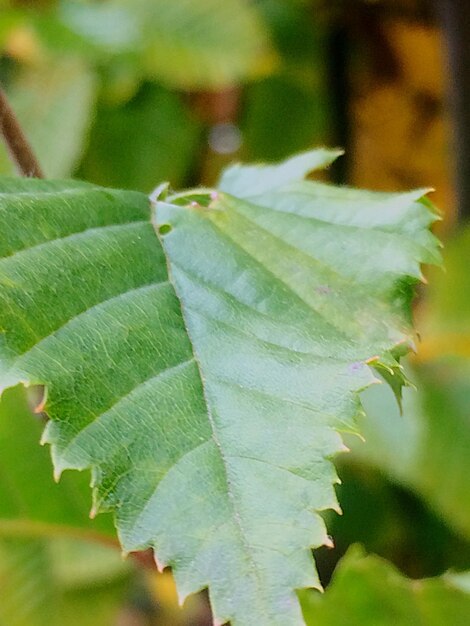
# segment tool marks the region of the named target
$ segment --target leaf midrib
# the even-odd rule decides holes
[[[217,427],[212,412],[204,375],[200,359],[197,353],[187,319],[186,307],[179,295],[173,276],[169,259],[166,253],[163,239],[155,226],[155,231],[165,253],[165,258],[168,276],[180,304],[183,323],[191,344],[191,349],[198,372],[200,380],[209,423],[212,434],[212,438],[220,456],[225,476],[225,482],[227,486],[227,495],[233,511],[233,519],[238,532],[246,559],[254,576],[257,588],[257,597],[265,597],[265,592],[260,573],[254,560],[251,553],[250,546],[243,528],[241,517],[237,509],[235,496],[229,475],[228,464],[220,441],[217,434]]]

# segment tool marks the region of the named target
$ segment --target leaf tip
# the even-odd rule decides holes
[[[327,151],[331,153],[332,157],[337,158],[345,155],[345,149],[340,147],[338,147],[330,149]]]
[[[325,590],[323,586],[319,581],[318,583],[312,584],[310,588],[315,590],[322,594],[326,591]]]
[[[333,511],[337,513],[337,514],[341,516],[343,515],[343,511],[339,503],[336,503],[331,507]]]
[[[166,199],[169,191],[169,182],[164,182],[157,186],[151,193],[149,197],[151,204],[155,204],[159,201]]]

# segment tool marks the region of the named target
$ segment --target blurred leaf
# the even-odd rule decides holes
[[[132,101],[123,106],[108,106],[102,103],[98,109],[96,118],[90,134],[90,144],[80,167],[81,176],[92,182],[123,188],[131,188],[149,192],[162,180],[170,181],[173,186],[182,184],[188,175],[189,169],[195,164],[200,135],[200,127],[190,116],[177,95],[157,86],[147,84]]]
[[[22,14],[18,11],[8,10],[8,8],[3,8],[0,1],[0,9],[2,12],[0,18],[0,52],[3,53],[3,49],[12,31],[19,26],[22,22]]]
[[[116,578],[122,577],[132,571],[134,564],[131,560],[124,560],[120,550],[109,546],[85,540],[57,537],[47,542],[48,550],[55,577],[64,590],[71,590],[88,588],[94,585],[102,585]]]
[[[104,541],[114,542],[115,532],[110,516],[104,515],[94,521],[90,520],[88,515],[91,505],[91,499],[89,495],[89,476],[82,474],[66,474],[58,485],[54,483],[51,475],[49,451],[38,444],[43,426],[38,419],[32,416],[28,407],[24,388],[18,387],[4,392],[0,404],[0,536],[54,536],[61,535],[88,536]]]
[[[470,471],[470,360],[457,359],[453,360],[442,359],[420,369],[417,383],[422,395],[422,414],[425,418],[424,423],[417,462],[420,491],[429,503],[445,516],[447,523],[457,529],[470,541],[470,502],[468,482],[465,478]]]
[[[335,543],[335,550],[323,550],[320,571],[326,583],[338,559],[353,543],[361,543],[367,551],[377,554],[390,561],[410,578],[422,578],[440,575],[450,568],[470,569],[470,542],[452,527],[447,524],[447,520],[426,502],[418,492],[401,483],[370,463],[360,462],[356,455],[346,454],[339,459],[338,472],[342,481],[337,490],[343,514],[339,516],[330,511],[326,517],[326,522]]]
[[[268,29],[256,5],[248,0],[153,0],[109,0],[105,2],[88,2],[81,0],[63,0],[58,6],[49,8],[33,3],[27,8],[5,11],[0,18],[0,45],[11,33],[14,28],[31,29],[38,37],[45,50],[65,58],[76,55],[100,65],[107,65],[115,61],[126,61],[132,65],[141,78],[153,78],[170,86],[185,89],[219,89],[248,79],[257,78],[271,72],[277,63],[277,56],[270,43]]]
[[[101,48],[110,54],[130,51],[141,46],[140,38],[141,34],[138,13],[133,10],[136,3],[132,0],[108,0],[104,2],[89,2],[81,0],[66,0],[61,3],[58,15],[62,23],[89,44]]]
[[[280,68],[276,74],[248,86],[245,96],[245,112],[242,123],[246,145],[246,155],[254,159],[276,160],[284,158],[293,152],[328,142],[330,131],[330,105],[326,73],[327,61],[326,29],[320,16],[321,11],[309,3],[290,0],[258,0],[257,5],[267,24],[280,55]]]
[[[72,60],[60,61],[56,60],[51,64],[45,63],[33,68],[22,68],[14,82],[7,89],[12,105],[31,143],[46,174],[52,177],[60,177],[69,176],[82,152],[89,124],[94,101],[94,78],[81,62]],[[0,148],[0,173],[10,173],[14,170],[3,144]]]
[[[275,45],[281,56],[281,62],[287,68],[297,71],[301,68],[305,71],[311,70],[313,65],[315,71],[320,73],[324,70],[317,61],[325,59],[325,36],[327,32],[322,16],[323,12],[317,0],[256,0],[256,4],[268,27]]]
[[[464,477],[470,473],[470,410],[468,400],[470,396],[470,359],[464,356],[468,347],[468,325],[470,321],[470,286],[468,268],[470,244],[470,230],[466,229],[445,247],[446,271],[434,271],[427,301],[421,306],[419,324],[422,335],[416,366],[409,376],[419,391],[404,390],[403,416],[386,386],[367,390],[363,395],[363,403],[368,417],[361,421],[366,444],[351,441],[356,455],[380,468],[395,480],[415,491],[452,527],[470,540],[470,501],[467,482]]]
[[[56,3],[50,2],[41,3],[36,0],[22,3],[15,3],[15,8],[2,10],[0,18],[0,44],[15,34],[16,30],[27,30],[33,33],[40,43],[43,50],[54,55],[57,60],[78,56],[83,60],[108,63],[119,57],[132,57],[137,64],[140,31],[132,16],[132,12],[123,8],[110,6],[109,2],[92,2],[84,3],[80,0],[62,0]]]
[[[470,500],[468,496],[468,486],[464,478],[470,470],[470,425],[468,403],[470,392],[470,363],[461,361],[453,363],[445,361],[414,371],[410,378],[417,384],[419,392],[408,389],[403,393],[403,414],[401,415],[395,399],[385,386],[367,390],[363,395],[363,403],[367,417],[361,420],[365,443],[351,441],[355,454],[363,460],[375,465],[395,480],[416,492],[457,531],[470,540]]]
[[[0,607],[0,626],[86,626],[109,626],[111,617],[116,613],[117,601],[122,595],[125,574],[129,566],[123,562],[118,550],[76,541],[34,539],[34,537],[51,538],[61,536],[88,537],[112,543],[115,533],[111,518],[105,515],[92,523],[87,514],[90,507],[88,476],[76,474],[65,476],[59,485],[53,483],[50,470],[50,454],[38,445],[42,426],[38,418],[32,416],[28,407],[24,388],[18,387],[4,392],[0,404]],[[89,603],[93,608],[92,612],[85,605]]]
[[[470,363],[470,274],[468,270],[470,259],[470,228],[465,227],[447,242],[445,248],[445,271],[431,271],[431,287],[427,296],[419,311],[419,325],[422,337],[418,358],[419,362],[426,362],[442,355],[457,355],[468,358]]]
[[[44,409],[50,417],[43,439],[52,445],[56,476],[66,468],[93,469],[95,511],[114,510],[125,551],[155,546],[160,565],[172,565],[181,598],[208,585],[216,621],[288,626],[302,623],[294,589],[319,585],[310,548],[331,542],[318,511],[338,507],[333,486],[337,479],[330,457],[343,448],[338,431],[355,431],[360,390],[376,381],[367,364],[372,360],[394,369],[396,345],[410,345],[409,292],[420,277],[420,262],[438,260],[437,243],[427,230],[435,217],[419,191],[402,194],[382,194],[332,187],[302,180],[308,171],[331,161],[337,153],[320,150],[295,156],[275,166],[233,166],[221,179],[222,190],[192,190],[150,202],[143,194],[105,189],[83,183],[6,179],[2,181],[4,236],[2,243],[2,384],[7,387],[22,381],[47,383],[48,394]]]
[[[113,548],[82,541],[56,540],[47,542],[49,558],[49,566],[53,573],[59,599],[54,608],[57,626],[105,626],[117,625],[117,618],[126,599],[132,582],[133,567],[129,561],[124,561],[119,551]]]
[[[0,539],[0,585],[1,591],[0,614],[0,626],[48,626],[52,624],[54,610],[53,606],[58,600],[51,571],[49,567],[48,556],[44,543],[36,540]]]
[[[0,626],[83,626],[108,626],[114,622],[122,602],[123,593],[128,585],[126,571],[118,552],[114,550],[109,554],[109,550],[85,543],[69,544],[69,553],[66,562],[62,562],[57,548],[64,545],[64,541],[58,545],[53,541],[46,541],[18,539],[0,539],[0,584],[2,595],[0,606]],[[70,580],[77,566],[77,559],[83,572],[80,584],[71,584]],[[105,577],[96,577],[97,563]],[[71,548],[73,560],[69,559]]]
[[[439,578],[413,580],[405,578],[388,562],[375,556],[367,556],[357,547],[353,547],[340,562],[334,575],[333,579],[324,596],[314,592],[301,592],[302,605],[307,624],[314,626],[440,626],[447,624],[454,626],[465,626],[470,623],[470,594],[468,588],[468,573],[458,574],[446,574]]]
[[[246,107],[242,127],[244,133],[246,153],[254,160],[278,160],[292,153],[326,141],[328,133],[328,111],[326,94],[321,90],[297,80],[286,74],[279,74],[249,86],[246,98]]]
[[[145,60],[148,71],[164,82],[181,88],[220,88],[247,78],[254,78],[272,71],[275,61],[275,55],[269,44],[266,30],[254,5],[246,0],[197,0],[131,0],[132,11],[139,17],[146,41]],[[116,0],[124,4],[127,0]]]
[[[101,46],[109,51],[115,50],[132,52],[145,74],[172,86],[180,88],[220,88],[247,78],[257,77],[271,71],[276,61],[276,56],[269,43],[266,29],[256,7],[246,0],[169,0],[113,0],[102,5],[94,5],[77,2],[68,2],[63,5],[62,18],[69,28],[90,40],[92,44]]]

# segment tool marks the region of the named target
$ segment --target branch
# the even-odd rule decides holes
[[[40,166],[14,112],[9,103],[6,94],[0,86],[0,134],[4,139],[12,160],[16,166],[20,174],[27,177],[43,178],[44,176]]]

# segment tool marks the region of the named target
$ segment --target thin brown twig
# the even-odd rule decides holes
[[[3,89],[0,86],[0,134],[3,138],[10,154],[12,160],[22,176],[40,178],[44,178],[43,172],[13,110]]]

